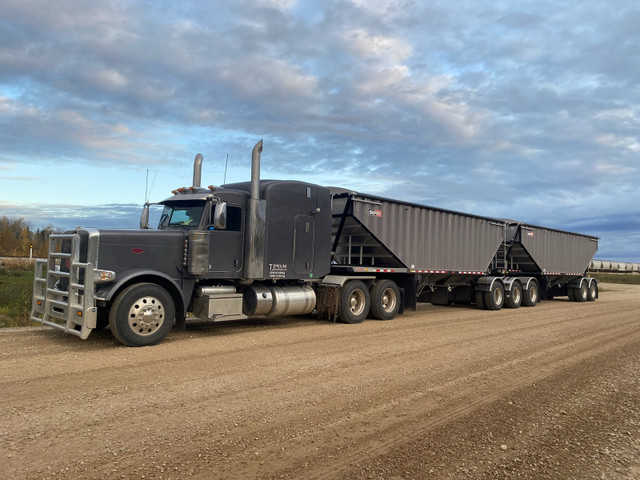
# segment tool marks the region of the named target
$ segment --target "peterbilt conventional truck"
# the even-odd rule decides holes
[[[92,330],[108,326],[117,340],[128,346],[150,345],[161,341],[175,324],[184,326],[188,316],[218,322],[251,318],[312,314],[350,324],[361,323],[367,316],[387,321],[406,310],[415,310],[419,301],[440,305],[467,304],[490,310],[535,306],[540,300],[563,296],[580,303],[598,298],[598,282],[584,275],[597,249],[598,238],[507,220],[473,215],[297,181],[260,180],[261,140],[252,150],[251,181],[201,188],[202,155],[196,155],[192,187],[175,189],[172,196],[159,203],[164,207],[156,229],[149,228],[149,204],[144,205],[139,230],[77,228],[71,232],[50,235],[48,258],[36,261],[31,319],[85,339]]]

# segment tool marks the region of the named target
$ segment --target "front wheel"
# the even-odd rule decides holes
[[[109,312],[104,308],[98,307],[97,313],[96,324],[95,330],[98,331],[102,330],[108,326],[109,326]]]
[[[371,313],[374,318],[381,320],[391,320],[397,315],[400,305],[400,292],[396,283],[391,280],[380,280],[375,283],[371,290]]]
[[[363,282],[359,280],[354,280],[346,283],[340,290],[340,296],[338,318],[345,323],[352,324],[361,323],[368,314],[370,309],[371,301],[369,290]]]
[[[127,346],[143,346],[157,343],[167,336],[173,325],[175,314],[174,302],[171,296],[164,288],[152,283],[140,283],[129,286],[119,294],[111,307],[109,321],[110,329],[117,340]]]

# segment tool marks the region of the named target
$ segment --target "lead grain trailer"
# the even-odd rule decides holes
[[[164,209],[156,229],[149,229],[149,204],[143,210],[140,230],[80,229],[50,237],[48,258],[36,262],[31,319],[86,339],[92,330],[108,326],[118,341],[129,346],[149,345],[162,341],[175,323],[184,325],[188,316],[219,322],[258,317],[278,317],[313,313],[346,323],[361,323],[367,316],[388,321],[405,310],[414,310],[419,300],[441,305],[454,303],[473,304],[492,310],[536,305],[539,300],[564,295],[575,301],[595,300],[599,294],[596,281],[584,275],[597,249],[597,238],[510,221],[467,214],[296,181],[259,180],[261,143],[257,143],[252,154],[251,181],[206,188],[200,187],[201,155],[196,156],[192,186],[175,190],[172,196],[159,203]]]

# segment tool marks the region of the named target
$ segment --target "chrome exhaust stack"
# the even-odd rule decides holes
[[[260,166],[261,154],[263,147],[263,142],[261,139],[254,147],[252,151],[251,179],[251,199],[259,199]]]
[[[202,166],[203,158],[202,154],[198,153],[194,160],[193,180],[192,187],[201,187],[201,180]]]
[[[266,222],[266,201],[260,199],[259,189],[260,179],[260,164],[261,154],[263,147],[263,143],[261,139],[254,147],[252,151],[251,182],[246,243],[246,250],[248,253],[245,263],[245,277],[247,280],[264,279],[264,253],[265,241],[264,241]]]

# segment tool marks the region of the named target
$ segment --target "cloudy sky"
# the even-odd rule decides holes
[[[264,138],[263,178],[299,179],[488,216],[505,217],[601,237],[598,258],[640,262],[640,5],[627,1],[542,1],[370,0],[62,1],[0,0],[0,215],[25,217],[35,228],[51,223],[57,226],[136,227],[146,188],[152,202],[168,197],[173,188],[191,185],[193,157],[199,152],[204,155],[203,185],[223,183],[228,155],[227,182],[249,179],[251,147]]]

